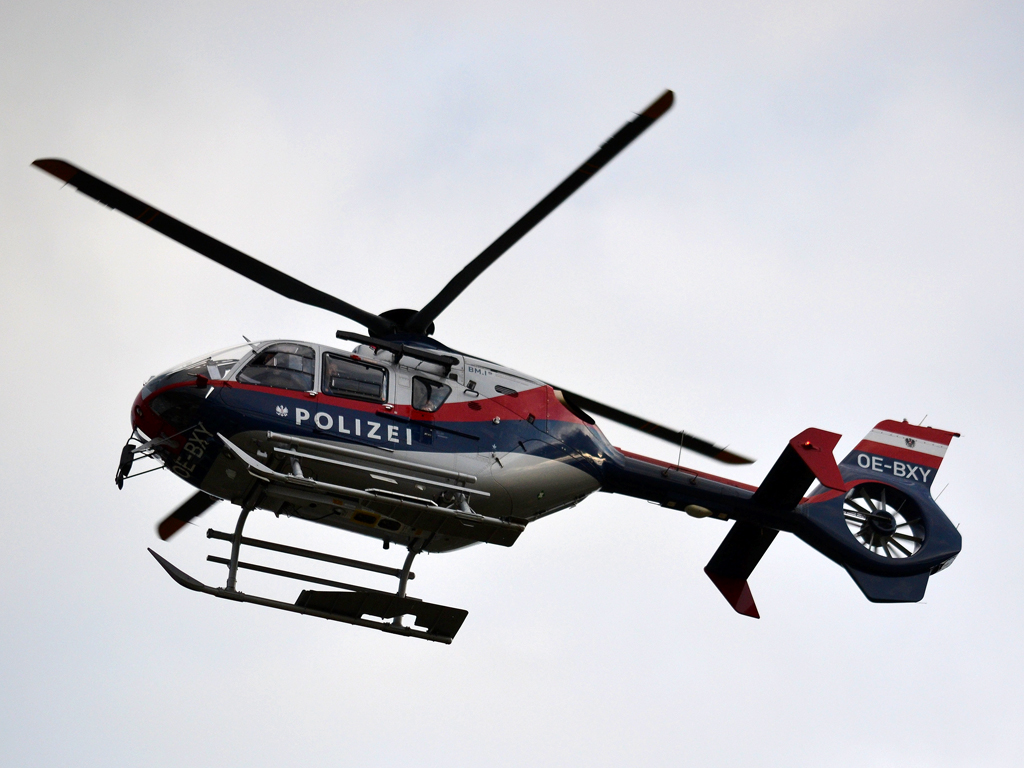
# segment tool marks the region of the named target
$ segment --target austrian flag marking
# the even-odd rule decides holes
[[[915,438],[894,432],[876,428],[867,435],[864,441],[887,446],[892,446],[911,450],[941,459],[947,450],[948,444]]]
[[[862,468],[889,474],[909,480],[930,484],[935,472],[940,465],[951,440],[958,433],[913,425],[906,422],[885,421],[880,423],[855,447],[856,463]]]

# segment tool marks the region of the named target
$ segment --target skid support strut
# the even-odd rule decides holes
[[[417,540],[414,544],[410,545],[408,551],[405,561],[399,576],[399,586],[397,596],[402,598],[406,597],[406,590],[408,581],[410,577],[410,571],[414,558],[420,551],[422,547],[421,541]]]
[[[237,577],[237,572],[239,565],[239,559],[240,549],[243,539],[242,532],[250,510],[250,507],[243,507],[237,521],[232,541],[231,552],[228,567],[228,574],[226,586],[226,590],[232,592],[236,591]]]
[[[410,576],[411,567],[416,556],[422,549],[422,541],[417,538],[408,548],[408,552],[399,575],[399,585],[397,593],[397,597],[401,599],[405,599],[407,586]],[[403,615],[396,615],[392,621],[393,625],[402,626]]]

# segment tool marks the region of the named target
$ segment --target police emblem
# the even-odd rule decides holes
[[[914,448],[916,444],[916,440],[912,438],[906,436],[905,441],[905,442],[908,448]]]
[[[287,417],[289,410],[286,406],[282,405],[278,405],[276,408],[276,414],[280,417]]]

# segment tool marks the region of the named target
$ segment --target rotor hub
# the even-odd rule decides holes
[[[897,522],[894,516],[887,511],[876,512],[870,519],[869,525],[873,531],[883,536],[891,536],[896,530],[897,526]]]
[[[381,313],[380,317],[395,323],[399,331],[417,314],[416,310],[405,308],[396,308]],[[424,331],[424,335],[432,335],[435,331],[435,326],[432,321]]]

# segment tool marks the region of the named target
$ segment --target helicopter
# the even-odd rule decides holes
[[[156,527],[165,542],[220,500],[241,508],[233,531],[207,530],[207,538],[230,543],[229,555],[206,558],[228,569],[224,587],[207,586],[150,549],[151,554],[176,583],[200,593],[447,644],[452,642],[469,612],[409,596],[414,557],[483,543],[508,547],[535,521],[578,504],[597,491],[642,499],[696,517],[733,522],[704,571],[738,614],[760,617],[747,580],[779,532],[790,532],[847,570],[868,601],[911,602],[922,600],[929,576],[949,566],[961,550],[961,535],[932,498],[930,486],[955,433],[893,420],[882,421],[838,464],[833,454],[841,435],[811,427],[790,439],[760,485],[756,487],[617,448],[607,440],[593,417],[609,419],[726,464],[749,464],[751,459],[683,431],[664,426],[507,367],[448,347],[434,338],[435,320],[478,276],[671,108],[675,95],[666,90],[459,272],[422,308],[371,313],[308,285],[185,224],[62,159],[38,159],[32,164],[90,197],[284,297],[338,314],[366,328],[366,334],[338,331],[339,346],[286,339],[253,342],[191,359],[147,380],[131,407],[132,433],[120,455],[115,480],[120,489],[138,460],[150,458],[197,490]],[[247,517],[257,509],[367,536],[408,550],[401,569],[243,535]],[[241,549],[271,551],[398,579],[394,593],[241,560]],[[237,588],[240,569],[319,586],[301,591],[294,603],[243,592]]]

